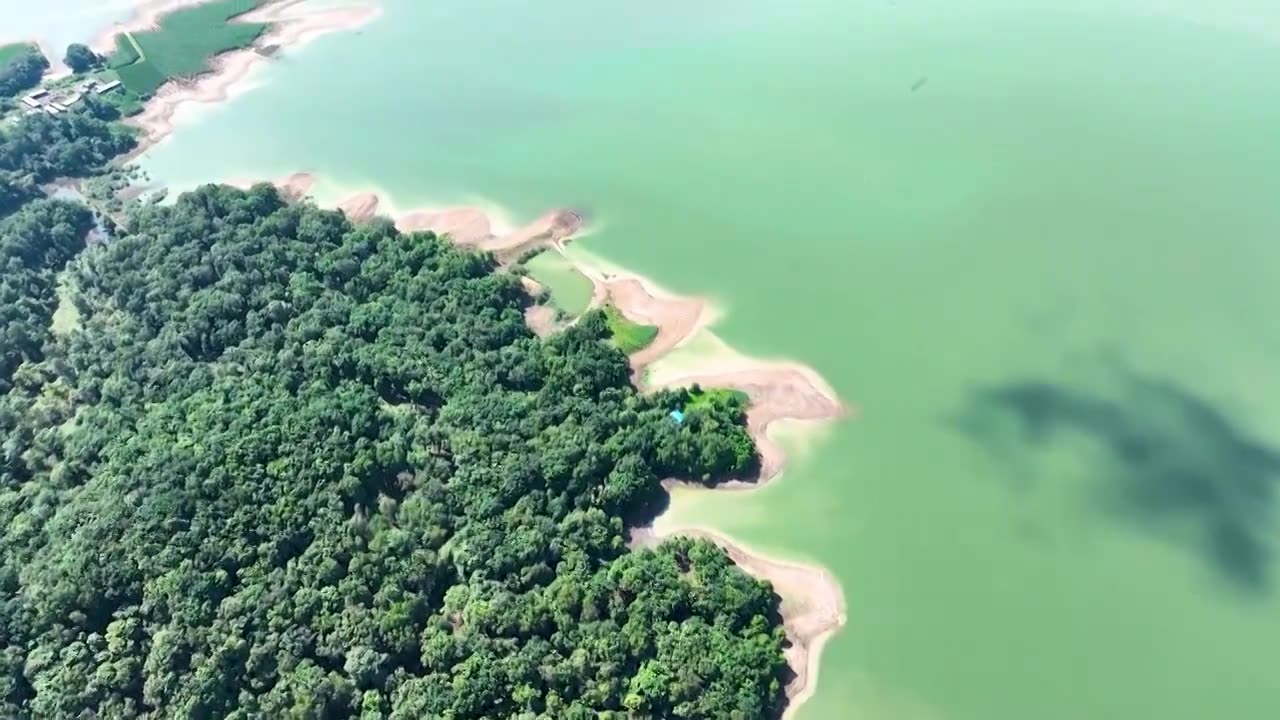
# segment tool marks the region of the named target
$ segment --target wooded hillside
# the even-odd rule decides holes
[[[62,336],[43,331],[54,304],[51,277],[83,238],[86,214],[62,203],[36,202],[0,224],[0,249],[36,270],[4,309],[21,313],[22,347],[5,345],[0,419],[0,717],[125,718],[764,718],[777,709],[785,669],[775,596],[709,543],[682,540],[637,553],[624,546],[624,521],[648,513],[666,476],[712,481],[749,472],[757,458],[733,398],[696,403],[678,425],[667,414],[690,400],[683,391],[640,396],[599,312],[545,341],[532,336],[521,315],[528,300],[515,276],[494,271],[492,258],[459,250],[430,234],[401,235],[388,222],[353,227],[340,213],[285,202],[266,184],[247,191],[212,186],[133,214],[127,235],[77,256],[67,272],[68,294],[80,312],[80,328]]]

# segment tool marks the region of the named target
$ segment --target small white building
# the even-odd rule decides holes
[[[121,86],[121,82],[117,80],[104,84],[97,88],[96,92],[100,95],[111,91]]]
[[[29,96],[22,98],[21,102],[29,108],[34,109],[38,109],[41,107],[41,103],[37,100]]]

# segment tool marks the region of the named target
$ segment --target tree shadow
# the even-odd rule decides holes
[[[1216,572],[1242,589],[1261,592],[1269,590],[1274,527],[1272,518],[1277,482],[1280,478],[1280,454],[1247,433],[1209,401],[1171,382],[1143,377],[1121,369],[1116,392],[1101,393],[1035,379],[977,390],[957,422],[958,428],[1007,463],[1012,478],[1035,484],[1030,453],[1076,436],[1086,438],[1099,450],[1095,476],[1099,482],[1089,485],[1090,499],[1114,517],[1169,539],[1201,557]]]

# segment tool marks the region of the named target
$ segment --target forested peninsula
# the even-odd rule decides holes
[[[0,716],[43,718],[768,718],[779,711],[787,673],[777,599],[767,583],[748,577],[710,542],[678,538],[646,551],[626,548],[627,527],[652,515],[668,476],[708,483],[748,475],[759,462],[738,401],[731,396],[693,404],[684,389],[640,395],[599,311],[549,338],[535,338],[523,320],[530,300],[516,276],[497,267],[492,256],[460,249],[430,233],[400,233],[387,221],[353,224],[341,213],[289,201],[268,184],[242,190],[208,185],[167,205],[137,204],[108,241],[83,249],[94,215],[81,205],[40,198],[38,184],[59,176],[92,174],[133,143],[129,134],[91,108],[57,117],[33,116],[0,135],[0,298],[0,438]]]

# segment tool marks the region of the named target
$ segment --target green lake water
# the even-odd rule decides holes
[[[553,305],[571,316],[577,316],[589,308],[592,297],[593,289],[591,281],[573,266],[573,262],[558,252],[542,252],[525,263],[530,277],[544,286],[550,294],[550,300]]]
[[[782,0],[623,3],[387,0],[385,17],[357,33],[326,37],[266,68],[257,87],[226,105],[186,115],[183,129],[145,158],[151,176],[183,186],[205,179],[277,176],[308,169],[328,177],[324,198],[377,186],[399,205],[490,200],[525,218],[559,205],[585,209],[595,229],[583,246],[678,291],[710,295],[729,311],[716,330],[741,351],[811,363],[859,413],[806,446],[783,479],[755,494],[680,494],[672,509],[678,519],[714,525],[761,549],[822,563],[845,587],[849,622],[823,655],[818,696],[800,713],[803,720],[1155,720],[1273,720],[1280,716],[1280,534],[1276,519],[1280,453],[1280,6],[1254,0],[916,1]]]

